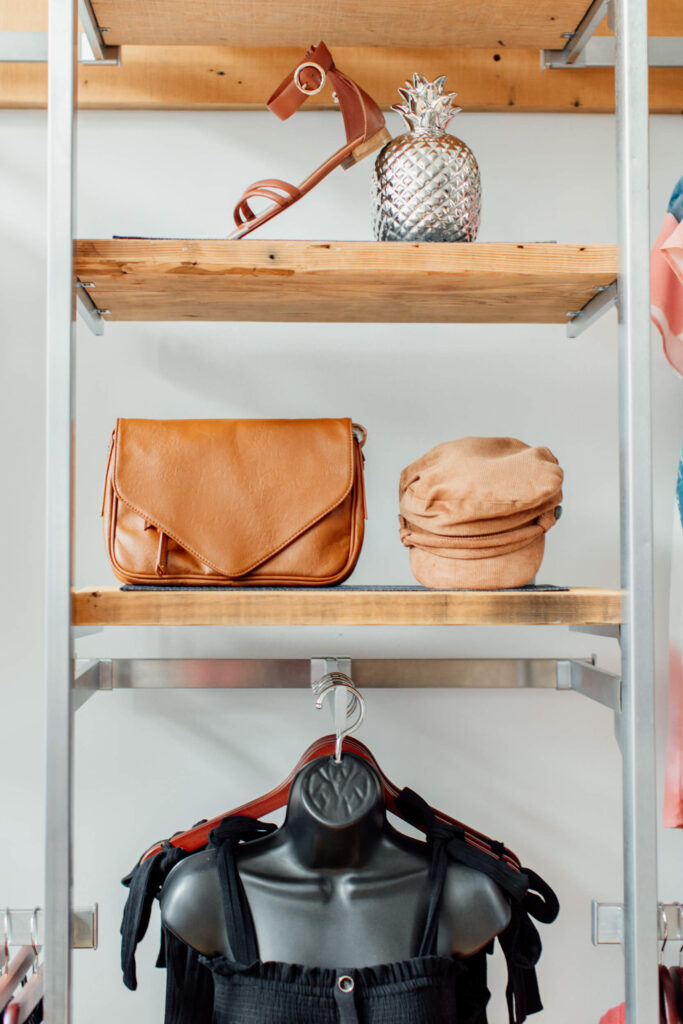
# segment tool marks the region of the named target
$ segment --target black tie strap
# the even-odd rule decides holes
[[[166,879],[173,867],[190,854],[181,847],[173,847],[168,840],[157,854],[139,863],[121,882],[130,889],[124,909],[121,927],[121,963],[124,985],[134,991],[137,987],[135,954],[138,943],[144,938],[149,924],[153,902],[159,895]],[[276,826],[245,817],[225,818],[211,834],[212,845],[236,846],[239,842],[257,838],[274,830]],[[157,965],[164,966],[164,946],[163,941]],[[223,857],[218,856],[218,872],[222,874],[221,864]]]
[[[555,893],[541,877],[529,868],[522,868],[529,880],[529,890],[519,905],[513,903],[511,921],[508,927],[498,938],[506,958],[508,969],[508,981],[506,996],[511,1024],[522,1024],[528,1015],[538,1012],[543,1008],[540,996],[535,968],[541,956],[542,945],[539,933],[531,918],[544,923],[553,923],[559,912],[559,902]]]
[[[153,901],[157,897],[168,874],[173,867],[189,854],[181,848],[174,848],[167,841],[160,852],[140,863],[122,880],[122,884],[130,888],[124,909],[121,927],[121,963],[124,985],[134,991],[137,987],[135,955],[136,947],[146,933],[150,918]]]
[[[547,883],[535,872],[528,868],[522,868],[529,881],[529,890],[523,901],[525,908],[530,915],[542,923],[553,923],[558,916],[560,908],[558,899],[555,893]]]
[[[482,872],[499,885],[510,899],[511,919],[507,927],[498,937],[508,968],[508,983],[506,991],[510,1024],[522,1024],[528,1015],[542,1010],[535,968],[542,951],[540,936],[531,918],[548,924],[554,921],[559,912],[559,903],[554,892],[539,875],[527,868],[513,869],[503,858],[504,844],[492,843],[490,853],[468,844],[463,829],[439,822],[430,806],[412,790],[404,789],[396,799],[396,808],[404,820],[423,829],[432,850],[431,885],[430,899],[420,955],[434,955],[437,947],[439,913],[448,864],[451,860]]]
[[[258,945],[252,917],[244,888],[237,869],[235,851],[240,842],[248,841],[268,835],[277,829],[277,825],[261,822],[243,815],[224,819],[219,826],[210,833],[209,842],[217,851],[216,856],[221,888],[227,933],[233,958],[236,963],[244,967],[249,966],[259,959]]]
[[[466,839],[464,830],[456,826],[438,822],[431,807],[415,792],[406,788],[396,797],[396,808],[404,820],[424,830],[427,838],[437,856],[444,850],[447,854],[447,858],[480,871],[492,879],[514,900],[518,901],[524,898],[529,888],[529,879],[525,870],[515,870],[502,857],[471,845]],[[498,844],[500,849],[505,850],[503,844]]]

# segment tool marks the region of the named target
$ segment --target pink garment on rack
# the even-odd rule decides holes
[[[679,222],[677,226],[667,240],[662,244],[661,249],[665,258],[680,281],[683,283],[683,222]]]
[[[664,352],[669,363],[678,374],[683,376],[683,221],[679,222],[674,214],[670,212],[666,215],[662,228],[651,252],[651,318],[662,336]]]
[[[663,822],[665,827],[683,828],[683,447],[679,458],[675,496],[671,562],[669,641],[669,690],[668,727]],[[651,254],[651,317],[662,335],[665,357],[677,373],[683,376],[683,176],[674,188],[663,225]]]
[[[618,1006],[611,1009],[600,1019],[600,1024],[625,1024],[625,1004],[623,1003]]]
[[[664,827],[683,828],[683,448],[679,465],[674,516],[671,564],[669,649],[669,684],[668,729],[663,818]]]

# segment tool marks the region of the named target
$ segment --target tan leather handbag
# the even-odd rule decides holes
[[[367,432],[347,419],[287,420],[155,420],[119,419],[112,438],[102,511],[107,552],[117,578],[132,585],[235,586],[324,586],[339,583],[350,575],[360,554],[366,518],[362,450]]]

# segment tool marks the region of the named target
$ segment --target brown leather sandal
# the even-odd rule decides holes
[[[335,91],[335,96],[343,117],[347,142],[297,187],[278,179],[267,179],[256,182],[247,189],[235,207],[234,218],[238,229],[228,237],[234,239],[242,238],[296,202],[339,165],[347,169],[391,140],[382,112],[375,101],[347,76],[338,70],[326,45],[321,42],[308,50],[304,60],[280,85],[268,101],[267,107],[282,120],[286,120],[311,96],[317,95],[323,88],[328,76]],[[256,197],[268,199],[275,204],[257,216],[250,207],[249,200]]]

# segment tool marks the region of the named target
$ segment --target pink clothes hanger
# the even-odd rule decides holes
[[[11,916],[8,908],[4,913],[4,967],[3,972],[0,976],[0,1013],[3,1011],[12,998],[14,992],[26,976],[32,964],[36,966],[38,951],[35,942],[35,910],[31,922],[31,932],[32,944],[21,947],[16,955],[10,961],[11,931]]]
[[[43,997],[43,971],[41,966],[30,978],[27,983],[7,1007],[3,1017],[3,1024],[25,1024],[40,1001]]]
[[[6,966],[5,971],[0,977],[0,1012],[2,1012],[10,1001],[15,991],[34,963],[35,955],[31,946],[21,947],[14,957],[10,961],[8,955],[10,946],[6,942]]]
[[[22,949],[29,949],[29,965],[33,963],[33,973],[27,982],[9,1003],[6,1008],[3,1017],[3,1024],[24,1024],[31,1015],[43,997],[44,983],[42,965],[38,967],[39,949],[37,942],[37,920],[38,908],[34,908],[30,925],[31,945]],[[5,955],[7,960],[9,945],[9,912],[5,913]],[[27,967],[22,974],[25,978]]]

